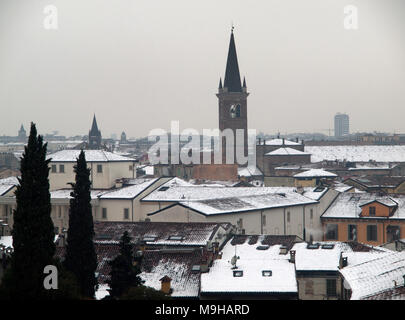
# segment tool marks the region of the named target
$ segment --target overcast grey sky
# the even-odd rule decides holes
[[[37,0],[0,0],[0,135],[16,135],[22,122],[27,129],[30,121],[36,122],[40,133],[48,133],[56,129],[63,135],[88,134],[94,112],[104,137],[126,131],[128,137],[146,136],[152,128],[169,128],[171,120],[179,120],[181,129],[191,127],[199,130],[218,126],[218,103],[215,95],[220,77],[224,76],[231,24],[235,24],[235,38],[241,75],[246,77],[248,89],[248,126],[267,133],[318,132],[329,133],[325,130],[333,127],[333,116],[340,111],[350,115],[351,131],[374,131],[405,132],[405,0],[198,0]],[[345,4],[358,7],[359,30],[346,30],[343,26]],[[44,7],[51,4],[58,8],[58,30],[47,30],[43,27]]]

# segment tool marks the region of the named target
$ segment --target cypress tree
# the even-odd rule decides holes
[[[10,266],[4,277],[1,290],[2,294],[11,299],[39,299],[48,298],[50,292],[44,289],[44,266],[55,264],[53,258],[55,251],[54,236],[54,227],[51,217],[51,208],[48,176],[49,172],[49,161],[46,157],[47,144],[44,144],[42,136],[38,135],[35,124],[31,122],[30,136],[21,159],[21,176],[15,193],[16,197],[16,210],[14,210],[14,223],[12,233],[14,251],[12,255]]]
[[[69,217],[69,228],[67,234],[67,241],[64,265],[67,270],[74,274],[80,287],[82,296],[93,298],[95,294],[95,288],[97,281],[95,277],[95,273],[97,266],[97,256],[95,250],[93,241],[94,235],[94,226],[93,222],[90,190],[91,184],[89,177],[90,175],[90,169],[87,168],[87,163],[82,149],[74,169],[76,176],[75,183],[72,183],[73,190],[71,194]]]
[[[117,257],[109,263],[111,267],[109,286],[110,297],[117,298],[128,292],[129,288],[134,288],[140,286],[144,281],[138,276],[141,272],[141,267],[142,256],[133,257],[133,253],[134,245],[130,242],[132,240],[127,231],[125,231],[120,240],[120,250]]]

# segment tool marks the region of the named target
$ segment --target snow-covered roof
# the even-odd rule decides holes
[[[229,241],[224,247],[222,251],[222,258],[215,260],[208,273],[201,273],[201,294],[224,293],[232,294],[239,293],[243,294],[256,293],[268,294],[273,293],[297,293],[297,282],[295,272],[294,263],[289,262],[289,255],[280,254],[280,250],[281,244],[269,246],[266,250],[259,250],[256,248],[264,244],[261,243],[264,236],[259,236],[257,241],[247,241],[237,245],[232,245],[233,241]],[[234,270],[231,263],[232,257],[236,254],[239,258],[236,262],[236,267]],[[243,271],[243,276],[234,276],[234,271]],[[263,271],[268,272],[264,274],[271,276],[264,276]]]
[[[123,232],[127,231],[132,238],[145,241],[147,245],[160,246],[173,246],[177,247],[190,246],[206,246],[213,237],[219,228],[229,231],[232,225],[228,223],[197,223],[157,222],[94,222],[95,238],[95,242],[100,243],[105,243],[118,244]]]
[[[193,201],[214,199],[236,197],[251,196],[278,193],[289,193],[298,191],[293,187],[258,187],[254,188],[250,187],[230,187],[222,185],[194,185],[177,178],[174,178],[161,186],[142,199],[141,201],[156,201],[177,202],[182,201],[186,202]],[[304,188],[304,195],[306,196],[305,192],[311,193],[316,188]],[[315,199],[311,196],[308,196],[312,199]]]
[[[311,154],[311,162],[320,162],[324,160],[333,161],[337,160],[342,161],[344,160],[354,162],[368,162],[370,159],[378,162],[405,162],[405,145],[366,145],[362,146],[348,145],[343,146],[305,146],[305,151]]]
[[[142,180],[138,179],[138,184],[133,184],[129,186],[123,187],[116,190],[111,191],[103,193],[104,194],[100,195],[100,199],[132,199],[134,198],[145,190],[153,184],[159,179],[156,178],[154,179],[144,179],[143,183]],[[135,182],[134,180],[133,183]]]
[[[145,251],[142,264],[142,272],[139,276],[145,281],[143,285],[159,290],[161,289],[161,283],[160,279],[166,276],[172,278],[170,286],[172,290],[171,297],[190,297],[197,298],[199,295],[199,284],[200,272],[193,272],[192,269],[193,265],[200,265],[202,256],[201,255],[201,250],[192,252],[186,253],[171,253],[155,251]]]
[[[337,175],[333,173],[326,171],[322,169],[310,169],[310,170],[299,173],[294,175],[293,177],[298,178],[319,177],[337,177]]]
[[[99,284],[97,291],[96,289],[95,296],[96,300],[100,300],[107,296],[109,296],[109,292],[108,291],[110,288],[108,284]]]
[[[154,173],[154,166],[152,165],[141,165],[136,168],[137,170],[139,169],[145,171],[145,175],[152,175],[153,177]]]
[[[15,185],[15,186],[19,185],[19,182],[17,177],[13,176],[9,177],[1,179],[0,180],[0,185]]]
[[[341,242],[317,242],[319,245],[319,247],[314,249],[308,249],[308,242],[296,243],[292,249],[296,251],[295,261],[296,259],[296,271],[337,271],[339,266],[341,252],[347,250],[351,251],[350,247],[346,244]],[[330,245],[327,250],[323,246],[325,245]]]
[[[238,175],[242,177],[260,176],[262,176],[263,175],[261,171],[255,166],[250,166],[246,167],[239,167],[238,170]]]
[[[12,236],[1,236],[0,239],[0,245],[4,246],[6,248],[12,248],[13,246],[13,241]]]
[[[326,211],[323,213],[322,218],[360,218],[361,208],[362,205],[375,201],[377,201],[381,203],[388,204],[391,206],[397,204],[398,206],[392,216],[388,217],[384,217],[384,219],[405,219],[405,195],[395,195],[395,197],[383,196],[379,196],[375,194],[369,193],[340,193],[338,196]],[[369,217],[368,215],[367,219],[381,219],[381,217]]]
[[[341,269],[340,272],[344,277],[346,286],[348,285],[352,291],[351,300],[359,300],[371,296],[400,285],[404,285],[405,265],[405,252],[388,252],[377,255],[373,259],[353,265],[349,265]]]
[[[264,155],[309,155],[310,153],[305,152],[291,148],[287,147],[283,147],[278,149],[277,149],[267,153]]]
[[[133,162],[136,160],[126,157],[120,155],[106,151],[102,150],[84,150],[85,156],[87,162]],[[52,159],[51,162],[76,162],[81,150],[62,150],[47,156],[47,159]]]
[[[184,201],[180,202],[181,205],[196,211],[205,215],[211,215],[233,213],[282,207],[311,204],[317,203],[317,201],[310,199],[295,192],[288,193],[272,193],[257,195],[222,198],[193,201]]]
[[[51,199],[71,199],[70,193],[74,190],[72,189],[57,189],[59,190],[50,191]],[[90,190],[91,198],[92,200],[97,199],[98,199],[99,196],[106,192],[106,190],[102,190],[92,189]]]
[[[279,138],[275,138],[277,139],[266,140],[265,143],[267,145],[271,145],[275,146],[280,145],[301,145],[301,143],[292,141],[290,140]],[[264,144],[264,140],[262,140],[260,144],[262,145]]]

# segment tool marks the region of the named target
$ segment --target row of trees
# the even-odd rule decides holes
[[[14,249],[9,266],[5,271],[0,288],[0,299],[63,299],[94,298],[97,285],[95,274],[97,266],[97,258],[93,241],[94,231],[91,202],[91,193],[90,170],[87,166],[85,155],[82,149],[74,169],[76,176],[75,183],[71,183],[72,188],[69,215],[69,225],[66,242],[65,258],[62,264],[55,256],[55,241],[54,227],[51,217],[51,207],[49,185],[49,159],[46,159],[47,144],[43,142],[42,136],[38,135],[35,124],[31,123],[30,135],[21,160],[21,175],[16,192],[16,199],[17,207],[14,213],[14,223],[12,232]],[[111,263],[110,297],[114,298],[133,295],[141,298],[147,296],[159,296],[155,291],[142,286],[142,281],[139,276],[140,271],[141,255],[133,259],[133,246],[128,233],[124,233],[120,243],[120,253]],[[45,275],[44,268],[49,265],[57,267],[58,290],[45,289],[44,284]],[[139,288],[128,295],[130,289]]]

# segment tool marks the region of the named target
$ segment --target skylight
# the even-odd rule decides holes
[[[269,245],[259,245],[261,246],[257,246],[256,249],[259,250],[268,250],[269,249]]]
[[[318,249],[320,245],[319,243],[312,243],[314,244],[309,244],[307,245],[307,249]]]
[[[199,265],[193,265],[191,271],[196,272],[197,272],[201,270],[201,266]]]
[[[325,244],[320,247],[323,249],[333,249],[334,248],[334,244]]]
[[[270,270],[263,270],[262,272],[262,276],[265,277],[271,277],[272,275],[272,271]]]
[[[158,191],[165,191],[169,189],[169,187],[168,186],[164,186],[160,188],[159,187]]]
[[[234,271],[233,272],[233,276],[236,277],[243,277],[243,271],[241,270],[236,270]]]
[[[179,241],[183,240],[184,238],[183,236],[177,235],[172,235],[174,236],[169,236],[168,240]]]
[[[143,239],[143,241],[148,242],[152,242],[156,241],[157,237],[158,236],[144,236]]]

